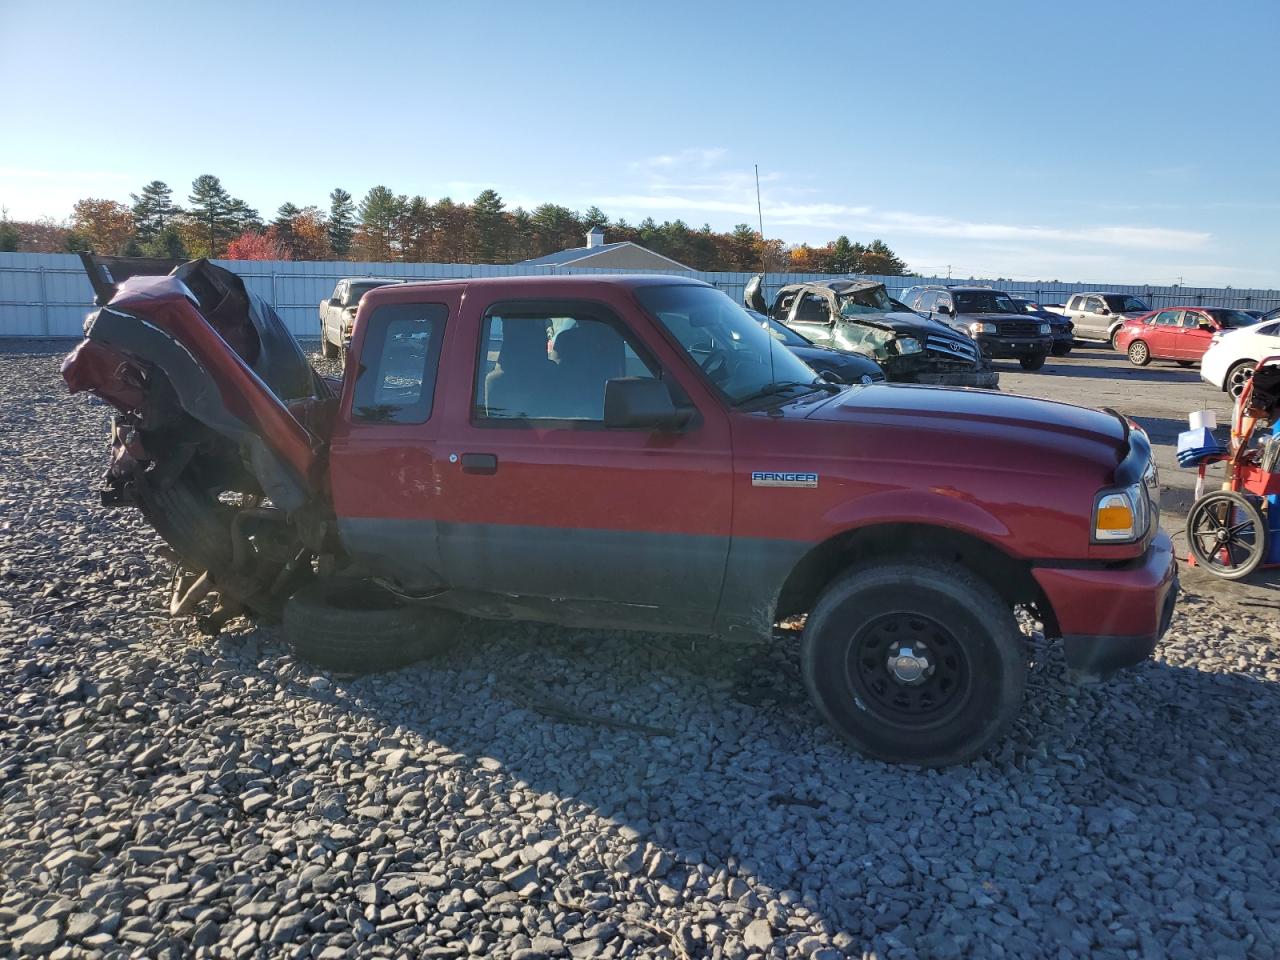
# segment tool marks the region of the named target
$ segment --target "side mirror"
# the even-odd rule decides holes
[[[1110,316],[1111,312],[1108,308],[1104,307],[1098,311],[1099,315],[1106,316]]]
[[[623,377],[609,379],[605,385],[604,412],[604,425],[608,428],[666,430],[677,430],[688,421],[690,413],[677,409],[665,382],[649,378]]]

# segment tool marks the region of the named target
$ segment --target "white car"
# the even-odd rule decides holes
[[[1216,336],[1201,360],[1201,375],[1203,380],[1236,397],[1250,377],[1256,364],[1266,357],[1280,355],[1280,319],[1222,333]]]

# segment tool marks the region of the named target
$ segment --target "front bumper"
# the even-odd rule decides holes
[[[1159,531],[1142,557],[1124,566],[1053,567],[1040,565],[1032,570],[1053,612],[1062,635],[1064,652],[1069,667],[1089,674],[1105,675],[1148,658],[1170,624],[1178,591],[1178,585],[1172,541],[1164,531]]]
[[[984,356],[995,359],[1016,358],[1046,354],[1050,352],[1052,341],[1050,337],[1004,337],[999,335],[981,334],[976,338]]]

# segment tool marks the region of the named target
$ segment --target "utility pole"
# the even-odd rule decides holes
[[[759,181],[758,164],[754,164],[758,214],[759,232],[761,241],[762,273],[761,283],[763,288],[764,281],[767,274],[767,250],[764,236],[762,210]]]
[[[950,280],[951,278],[952,268],[949,263],[947,266],[947,279]]]

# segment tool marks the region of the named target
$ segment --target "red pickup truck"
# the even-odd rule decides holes
[[[118,409],[104,501],[140,507],[185,568],[173,611],[185,614],[210,592],[225,615],[283,612],[329,606],[331,615],[297,619],[326,634],[316,648],[369,666],[403,639],[386,613],[402,609],[635,630],[769,636],[780,621],[803,616],[802,673],[818,709],[841,735],[870,756],[936,766],[969,759],[1003,734],[1021,706],[1030,650],[1015,613],[1029,610],[1078,670],[1104,674],[1147,658],[1170,621],[1177,588],[1170,540],[1158,527],[1158,486],[1146,435],[1117,414],[985,391],[886,384],[836,386],[817,377],[724,294],[701,282],[669,277],[516,277],[403,284],[370,291],[361,303],[342,381],[320,378],[267,304],[229,272],[197,260],[167,275],[103,285],[84,340],[63,364],[70,389],[92,391]]]

